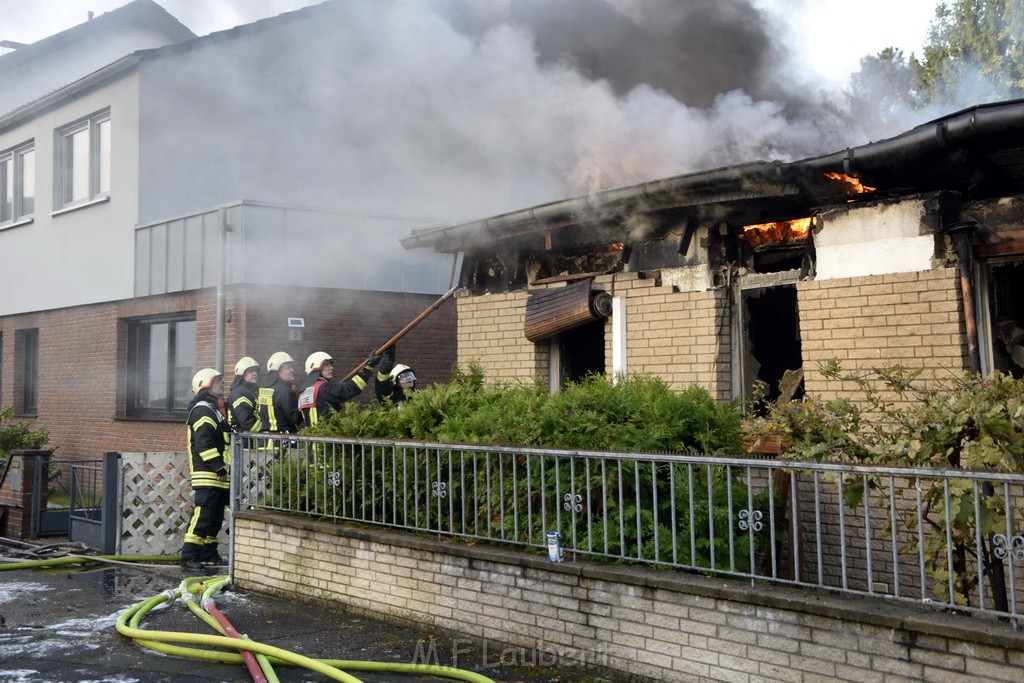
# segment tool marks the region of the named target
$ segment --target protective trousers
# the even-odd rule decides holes
[[[204,562],[218,560],[218,536],[225,517],[225,510],[230,500],[230,493],[228,489],[209,487],[198,487],[193,490],[195,507],[185,534],[181,557],[182,562],[193,560]]]

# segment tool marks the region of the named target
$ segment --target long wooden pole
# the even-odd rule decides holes
[[[409,332],[431,313],[442,305],[447,299],[451,297],[458,288],[458,285],[452,287],[443,295],[380,347],[374,351],[373,355],[382,355],[386,350]],[[343,381],[351,379],[365,366],[365,362],[358,365],[347,375],[343,379]]]

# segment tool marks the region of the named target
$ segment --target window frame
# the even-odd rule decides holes
[[[191,396],[190,379],[195,370],[196,352],[195,327],[198,319],[193,311],[164,315],[126,319],[126,354],[125,358],[126,378],[124,406],[125,418],[136,419],[181,421],[187,418],[187,411],[184,406],[175,408],[174,401],[179,382],[185,382],[184,395]],[[155,408],[142,405],[143,387],[140,378],[144,361],[148,361],[150,348],[147,344],[145,359],[139,349],[141,329],[165,324],[169,326],[167,334],[167,354],[165,358],[165,376],[160,380],[165,382],[164,406]],[[176,378],[175,373],[177,366],[175,362],[179,348],[179,327],[180,323],[192,323],[192,364],[187,378]],[[147,383],[154,379],[147,368],[145,379]]]
[[[111,161],[112,155],[111,114],[109,108],[60,127],[55,132],[54,212],[108,199],[111,193]],[[75,154],[68,148],[73,146],[72,139],[79,133],[86,133],[86,143],[85,178],[76,179]],[[80,193],[75,180],[85,181],[84,192]],[[104,129],[107,138],[104,144]]]
[[[35,180],[35,144],[33,139],[29,141],[0,152],[0,165],[7,164],[7,172],[0,171],[0,227],[9,227],[14,224],[27,222],[35,212],[36,185]],[[4,215],[4,207],[7,203],[6,195],[10,194],[10,204],[9,215]],[[32,162],[26,174],[25,159],[31,153]],[[26,196],[26,187],[30,183],[32,194],[30,198]],[[29,198],[32,204],[27,206]]]
[[[20,387],[15,386],[16,411],[18,415],[27,416],[38,416],[39,378],[39,328],[27,328],[16,331],[16,360],[20,372],[16,374],[20,382]]]

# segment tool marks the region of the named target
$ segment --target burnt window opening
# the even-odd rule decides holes
[[[497,293],[522,288],[527,285],[527,279],[520,255],[516,253],[502,252],[504,253],[477,254],[466,257],[461,280],[461,284],[477,295],[489,292]]]
[[[771,402],[781,398],[797,400],[804,396],[802,373],[802,355],[797,302],[797,291],[795,285],[782,285],[773,287],[744,290],[741,294],[743,321],[743,352],[741,360],[743,371],[743,391],[745,397],[752,398],[755,381],[763,382],[766,390],[763,398]],[[753,408],[760,413],[767,409],[763,403]],[[793,371],[787,376],[787,371]]]
[[[564,387],[567,383],[583,381],[589,375],[605,375],[605,320],[600,319],[560,333],[558,337],[560,366],[559,371],[559,387]]]
[[[743,226],[737,233],[735,258],[753,273],[771,273],[798,270],[806,274],[812,267],[814,253],[812,236],[813,218],[796,219]]]
[[[988,293],[992,355],[992,369],[1008,374],[1018,379],[1024,378],[1024,261],[989,266]]]
[[[622,271],[626,251],[625,244],[621,242],[610,242],[606,244],[594,244],[550,251],[533,252],[529,255],[527,268],[530,282],[553,278],[589,274]]]

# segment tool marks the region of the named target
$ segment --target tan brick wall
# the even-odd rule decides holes
[[[551,565],[544,558],[514,550],[447,544],[407,534],[374,530],[347,530],[339,525],[245,511],[235,517],[234,579],[241,588],[295,598],[336,601],[351,610],[464,635],[562,655],[563,660],[611,670],[617,674],[651,681],[787,681],[836,680],[861,682],[886,680],[1021,681],[1024,664],[1024,636],[1005,624],[940,613],[907,604],[827,595],[663,571],[576,562]],[[491,675],[501,680],[500,668]]]
[[[705,388],[717,399],[729,400],[731,390],[730,324],[727,291],[678,292],[672,286],[662,285],[659,277],[642,278],[634,272],[596,278],[594,287],[603,288],[614,296],[626,298],[627,364],[629,374],[648,373],[662,378],[673,388],[680,389],[696,384]],[[606,356],[611,364],[610,327],[609,323],[609,343]]]
[[[643,277],[635,272],[596,277],[593,287],[626,299],[628,374],[649,373],[660,377],[676,389],[698,383],[719,399],[728,400],[730,391],[729,320],[726,291],[678,292],[655,276]],[[480,363],[488,378],[501,381],[528,381],[538,375],[548,375],[548,342],[532,343],[524,337],[525,308],[528,295],[526,291],[478,296],[463,295],[459,299],[459,365],[464,366],[474,360]],[[610,319],[605,326],[606,352],[606,375],[612,372],[612,325]],[[534,291],[563,285],[557,284],[530,288]]]
[[[828,399],[843,391],[852,391],[855,387],[824,379],[815,369],[833,357],[841,361],[844,370],[855,371],[886,367],[899,363],[909,368],[922,369],[921,378],[925,380],[943,380],[960,374],[966,366],[967,351],[960,294],[955,268],[939,268],[931,271],[797,283],[806,392]]]
[[[525,306],[528,295],[526,290],[480,296],[458,295],[458,364],[465,369],[472,362],[478,363],[488,379],[502,382],[531,381],[534,376],[547,374],[549,353],[547,343],[534,344],[524,337]]]

